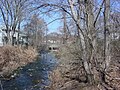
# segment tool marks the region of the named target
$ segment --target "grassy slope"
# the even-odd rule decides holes
[[[17,47],[9,46],[3,46],[5,47],[0,47],[0,75],[10,75],[8,74],[13,73],[11,72],[17,69],[17,68],[25,65],[29,63],[34,61],[36,56],[37,56],[37,54],[36,50],[32,48],[26,49],[22,49]]]

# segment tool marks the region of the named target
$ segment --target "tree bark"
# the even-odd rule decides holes
[[[107,70],[109,66],[111,60],[110,49],[110,39],[111,41],[110,32],[110,0],[105,0],[105,4],[103,5],[105,5],[104,14],[104,57],[105,65],[104,69]]]

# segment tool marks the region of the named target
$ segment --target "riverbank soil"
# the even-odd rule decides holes
[[[115,51],[114,55],[112,55],[112,60],[110,64],[109,68],[105,73],[105,74],[103,73],[105,81],[106,82],[102,81],[101,77],[103,77],[101,73],[100,75],[100,72],[94,69],[93,69],[94,74],[95,78],[94,76],[95,81],[94,84],[90,84],[88,81],[87,76],[82,63],[83,63],[80,56],[80,51],[77,46],[77,49],[74,44],[72,45],[67,45],[63,47],[62,48],[59,52],[59,66],[52,72],[50,76],[51,82],[50,87],[49,85],[48,90],[120,90],[120,61],[120,57],[118,57],[120,53],[120,52],[114,49]]]
[[[37,58],[37,54],[36,50],[31,47],[30,47],[27,49],[23,49],[18,47],[8,46],[3,46],[5,47],[0,47],[0,74],[1,76],[5,76],[10,74],[19,67],[24,66],[29,63],[34,61],[35,59],[36,56]]]

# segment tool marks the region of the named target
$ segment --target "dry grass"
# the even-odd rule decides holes
[[[37,56],[37,54],[36,50],[30,47],[28,48],[30,49],[22,49],[18,47],[8,46],[3,46],[5,47],[1,47],[0,50],[0,75],[10,75],[8,74],[13,73],[11,72],[17,69],[17,68],[25,65],[29,63],[34,61],[36,56]]]
[[[82,83],[86,80],[85,73],[82,66],[82,61],[80,59],[80,49],[77,48],[79,47],[74,47],[77,45],[75,44],[68,44],[63,46],[62,47],[59,52],[58,55],[60,59],[59,61],[59,65],[56,70],[53,71],[50,76],[51,82],[49,89],[50,90],[82,90],[82,86],[83,87],[86,85]],[[84,81],[82,82],[80,84],[80,81]]]
[[[105,85],[100,83],[99,78],[100,80],[100,75],[98,71],[94,71],[96,82],[94,86],[89,84],[89,83],[84,82],[86,81],[85,72],[82,66],[81,56],[80,52],[79,47],[74,44],[70,44],[72,45],[64,45],[60,50],[58,54],[59,58],[60,58],[59,63],[59,67],[51,73],[50,77],[51,81],[52,81],[50,86],[48,90],[106,90],[105,86],[106,88],[107,86],[108,90],[119,90],[120,86],[120,61],[120,57],[117,56],[120,56],[120,49],[116,50],[112,50],[114,55],[113,55],[111,64],[108,71],[107,70],[105,78],[108,85],[108,86]]]

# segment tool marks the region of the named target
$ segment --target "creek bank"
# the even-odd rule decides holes
[[[53,54],[44,52],[41,52],[38,56],[38,57],[35,61],[28,64],[22,67],[15,71],[17,72],[14,72],[18,74],[13,78],[9,80],[2,80],[3,89],[6,90],[46,90],[46,87],[50,84],[49,75],[52,70],[56,67],[57,63],[57,61]]]
[[[92,69],[95,71],[93,71],[96,77],[93,78],[95,78],[95,82],[94,84],[90,84],[87,79],[87,76],[84,69],[80,55],[80,53],[79,49],[74,47],[76,45],[72,45],[70,46],[66,46],[62,47],[57,55],[59,59],[58,60],[59,64],[57,68],[52,72],[50,76],[51,82],[50,87],[49,85],[48,90],[119,90],[120,86],[120,67],[119,62],[120,58],[118,57],[117,59],[115,55],[113,55],[112,59],[112,63],[111,61],[108,71],[106,71],[105,79],[106,83],[104,83],[101,81],[101,77],[102,77],[96,69]],[[117,54],[119,53],[118,51]],[[119,56],[118,54],[117,56]]]
[[[35,57],[36,58],[38,54],[36,50],[31,47],[30,47],[27,49],[23,49],[18,47],[8,46],[3,46],[5,47],[0,47],[0,76],[2,77],[6,77],[10,75],[13,71],[22,66],[24,66],[31,62],[35,61]]]

